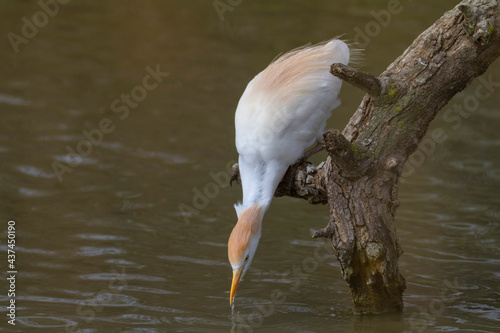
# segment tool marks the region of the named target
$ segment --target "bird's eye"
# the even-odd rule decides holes
[[[250,256],[246,256],[245,261],[245,262],[248,261],[249,257]]]

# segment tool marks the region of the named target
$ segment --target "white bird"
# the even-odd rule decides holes
[[[250,81],[239,101],[235,115],[236,145],[239,156],[239,171],[242,183],[243,201],[234,205],[239,218],[228,240],[228,256],[233,272],[232,284],[230,294],[230,304],[232,305],[237,286],[249,267],[256,251],[261,234],[263,216],[268,209],[276,189],[289,167],[303,157],[306,149],[316,142],[322,142],[322,135],[332,110],[341,104],[338,96],[342,81],[328,72],[332,63],[348,64],[350,54],[349,47],[341,40],[334,39],[317,45],[303,47],[290,51],[277,59]]]

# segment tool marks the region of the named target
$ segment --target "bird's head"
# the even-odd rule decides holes
[[[243,211],[240,215],[237,223],[233,229],[229,238],[228,245],[228,257],[233,270],[233,275],[230,296],[230,304],[232,304],[237,287],[239,282],[249,267],[251,263],[257,248],[261,233],[261,225],[263,214],[262,207],[255,203],[254,205]]]

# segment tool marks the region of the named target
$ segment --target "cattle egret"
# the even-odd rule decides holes
[[[289,167],[302,157],[306,149],[316,142],[322,142],[322,135],[332,110],[341,104],[338,96],[342,81],[328,72],[332,63],[348,64],[350,54],[348,46],[341,40],[334,39],[314,46],[302,47],[291,51],[278,58],[250,81],[239,101],[235,115],[236,145],[239,156],[238,162],[243,194],[242,202],[235,204],[238,220],[228,240],[228,256],[233,272],[229,303],[233,304],[234,295],[240,281],[248,269],[256,251],[261,234],[262,219],[270,204],[277,187]]]

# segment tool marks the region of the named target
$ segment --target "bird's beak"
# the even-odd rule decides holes
[[[238,269],[234,269],[233,271],[233,275],[231,288],[230,295],[230,305],[232,305],[234,297],[237,287],[242,275],[244,268],[245,267],[241,267]]]

